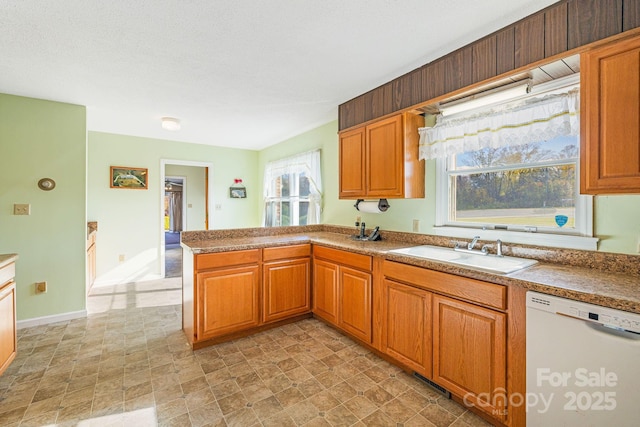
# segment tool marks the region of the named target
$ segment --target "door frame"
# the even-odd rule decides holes
[[[206,190],[205,198],[207,199],[205,205],[207,230],[213,222],[211,216],[213,211],[212,207],[214,202],[212,191],[213,191],[213,163],[209,162],[194,161],[173,159],[160,159],[159,194],[159,203],[158,207],[159,223],[159,245],[158,250],[160,262],[160,276],[165,278],[165,246],[164,223],[164,193],[165,169],[166,165],[191,166],[205,168]],[[183,193],[183,200],[186,201],[186,198]],[[183,215],[186,219],[186,210]]]

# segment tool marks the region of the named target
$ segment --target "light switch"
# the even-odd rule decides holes
[[[16,215],[30,215],[30,204],[14,204],[14,210],[13,214]]]

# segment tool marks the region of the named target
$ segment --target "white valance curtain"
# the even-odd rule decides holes
[[[559,136],[579,135],[579,90],[575,89],[566,93],[549,95],[539,98],[531,98],[518,103],[507,104],[493,108],[481,113],[448,117],[438,116],[436,124],[433,128],[419,128],[420,144],[419,153],[420,159],[440,158],[456,154],[488,148],[497,148],[524,144],[552,139]]]
[[[307,221],[308,224],[319,224],[322,201],[322,188],[320,158],[320,150],[313,151],[301,154],[267,163],[265,167],[264,186],[264,198],[265,204],[268,198],[275,196],[271,193],[272,183],[277,177],[290,174],[304,174],[309,180],[310,184],[309,207]]]

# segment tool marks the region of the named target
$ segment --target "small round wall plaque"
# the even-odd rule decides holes
[[[45,191],[49,191],[54,189],[56,185],[55,181],[53,179],[49,178],[43,178],[38,181],[38,187],[43,190]]]

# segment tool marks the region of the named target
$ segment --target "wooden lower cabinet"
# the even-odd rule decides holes
[[[348,267],[339,266],[338,296],[339,318],[338,325],[346,331],[365,342],[370,343],[372,336],[372,317],[371,313],[372,305],[371,301],[372,281],[372,274],[353,269]]]
[[[448,390],[467,406],[474,407],[488,415],[495,422],[515,426],[524,425],[526,413],[523,405],[508,408],[507,402],[512,394],[525,395],[524,309],[526,289],[505,286],[386,260],[382,265],[383,278],[380,289],[376,294],[381,301],[374,305],[377,309],[374,316],[381,328],[379,349],[406,367],[422,375]]]
[[[371,344],[372,337],[372,257],[324,247],[314,247],[313,288],[313,314],[331,323],[366,343]]]
[[[0,268],[0,375],[4,372],[15,358],[17,353],[16,305],[16,288],[14,280],[15,274],[15,264],[11,263]]]
[[[265,323],[282,319],[310,311],[310,258],[306,258],[265,263],[263,269],[263,314],[262,319]]]
[[[383,323],[382,350],[387,354],[427,378],[432,378],[432,336],[431,305],[432,293],[427,291],[386,279],[383,282],[382,305],[383,311],[382,315]]]
[[[317,316],[335,325],[338,325],[338,265],[321,260],[314,259],[313,266],[313,313]]]
[[[440,295],[433,295],[433,380],[464,399],[465,403],[470,403],[499,419],[505,419],[506,379],[506,314]]]
[[[214,253],[196,254],[188,253],[183,256],[183,327],[191,345],[198,348],[269,328],[310,315],[311,310],[310,263],[311,248],[309,244],[295,245]]]
[[[259,302],[260,288],[260,273],[258,265],[250,265],[216,270],[197,274],[198,302],[196,335],[198,340],[204,340],[218,336],[240,331],[258,326],[260,322],[260,306]]]

